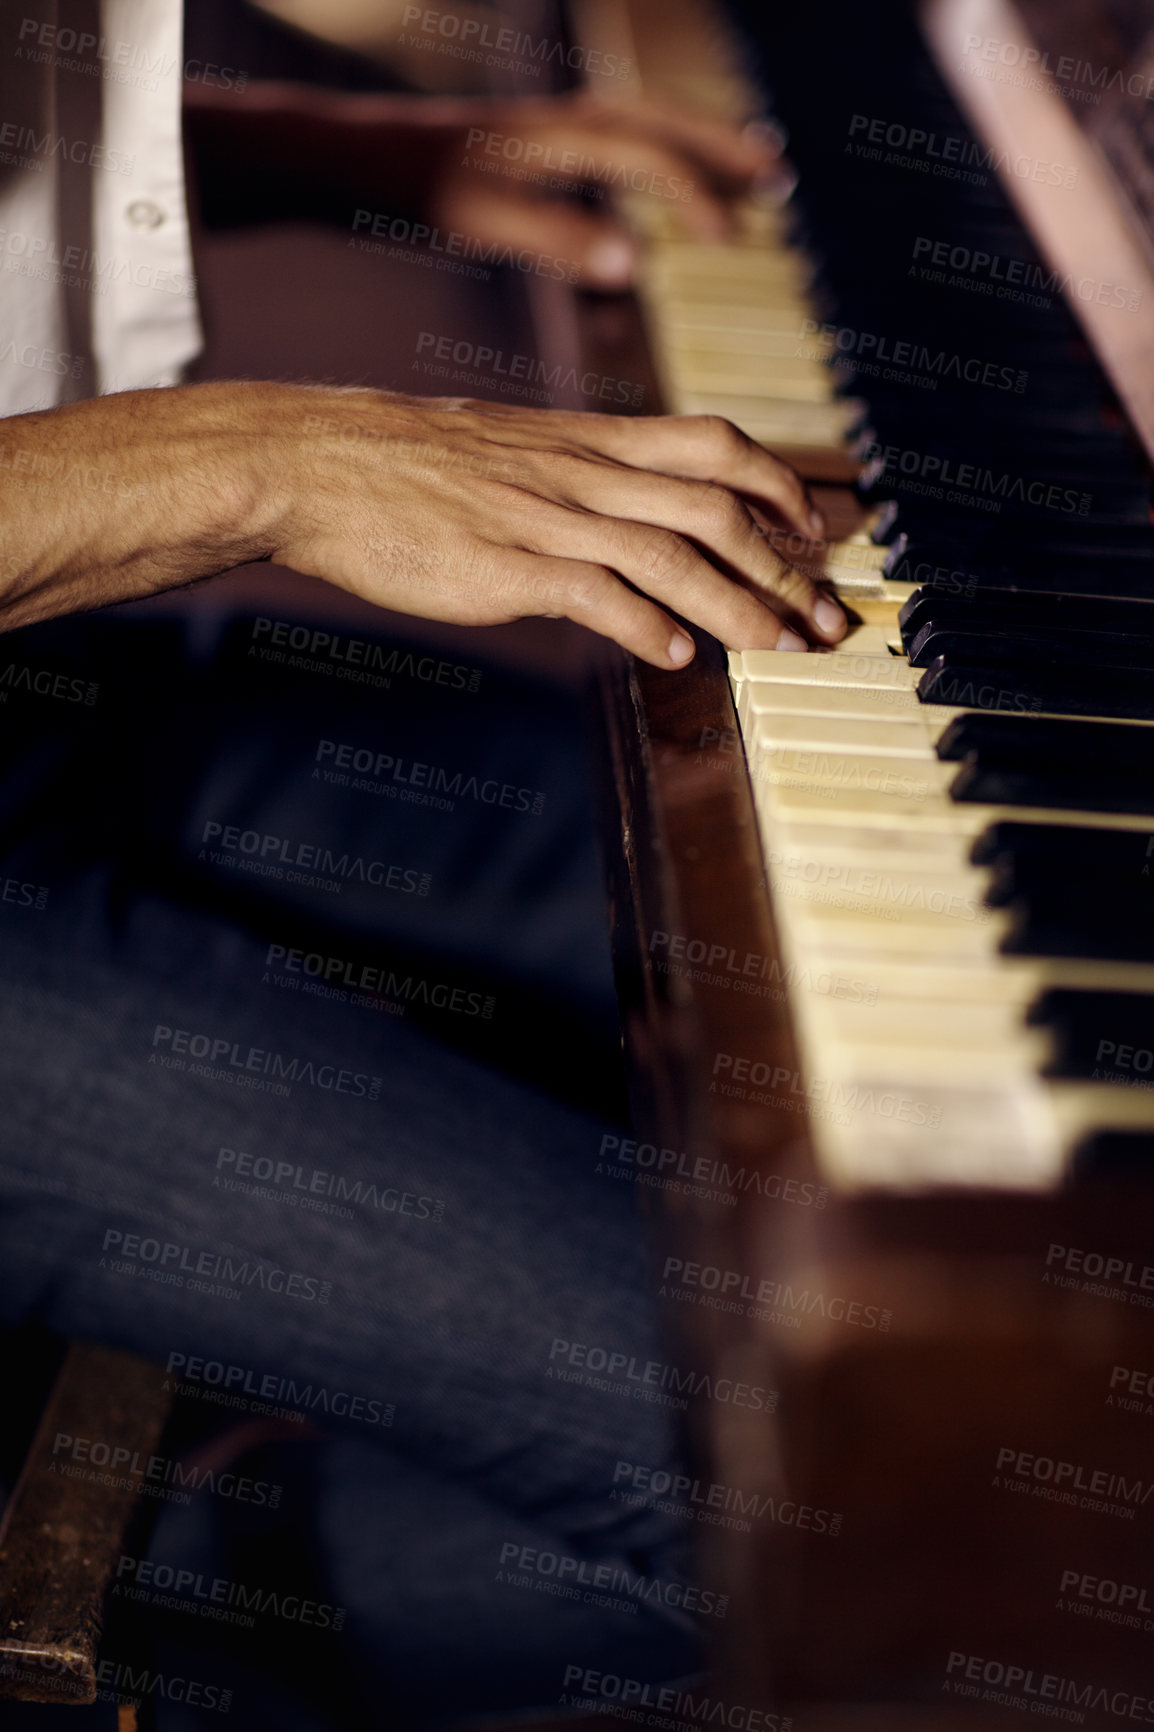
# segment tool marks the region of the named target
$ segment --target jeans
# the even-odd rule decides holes
[[[288,1475],[292,1491],[273,1518],[202,1503],[162,1513],[149,1545],[153,1566],[195,1555],[224,1517],[241,1525],[224,1544],[307,1563],[316,1598],[346,1614],[325,1650],[364,1704],[390,1700],[410,1725],[561,1702],[576,1668],[656,1681],[693,1672],[699,1649],[684,1526],[651,1495],[617,1490],[629,1467],[675,1471],[679,1450],[632,1186],[606,1174],[601,1138],[621,1133],[615,1023],[579,719],[567,697],[479,665],[479,691],[411,658],[387,687],[336,683],[318,659],[254,664],[251,620],[206,635],[131,612],[39,627],[6,639],[8,702],[0,710],[0,1016],[4,1117],[0,1140],[0,1322],[104,1341],[166,1366],[191,1401],[233,1388],[308,1414],[307,1445],[256,1441]],[[246,1642],[137,1597],[169,1643],[243,1673]],[[205,1717],[165,1704],[166,1726]],[[307,1633],[285,1624],[276,1634],[292,1649]],[[306,1690],[289,1692],[307,1725]]]

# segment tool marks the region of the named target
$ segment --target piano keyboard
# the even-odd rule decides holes
[[[990,469],[1014,468],[1013,450],[1041,446],[1030,468],[1077,492],[1077,514],[1035,512],[1028,494],[997,513],[930,503],[868,469],[860,493],[874,508],[856,529],[800,558],[822,570],[858,622],[835,650],[805,655],[761,651],[730,654],[731,680],[761,834],[766,881],[788,978],[834,983],[790,994],[802,1074],[788,1085],[807,1094],[816,1156],[831,1186],[1035,1189],[1059,1186],[1088,1151],[1146,1153],[1141,1137],[1154,1134],[1154,790],[1154,562],[1145,476],[1096,382],[1087,402],[1070,388],[1054,410],[1043,372],[1043,407],[1027,393],[988,400]],[[841,362],[814,306],[815,266],[792,239],[798,225],[783,211],[749,210],[733,242],[703,246],[650,217],[642,292],[654,355],[670,411],[721,413],[815,479],[842,480],[852,436],[856,458],[877,444],[920,450],[954,443],[944,418],[962,396],[876,388]],[[1031,357],[1045,369],[1061,354],[1068,387],[1093,376],[1059,310],[1055,318],[1006,319],[1000,349],[1011,356],[1024,328]],[[866,328],[886,295],[858,254],[867,310],[844,322]],[[1009,218],[996,201],[975,194],[973,218],[993,231]],[[840,300],[837,257],[817,275],[823,305]],[[937,588],[901,580],[917,567],[935,572]],[[998,323],[984,306],[988,348]],[[969,404],[969,432],[987,404]],[[844,523],[846,497],[828,495]]]

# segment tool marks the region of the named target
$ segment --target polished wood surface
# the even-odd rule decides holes
[[[707,1524],[702,1531],[703,1564],[709,1584],[732,1598],[721,1642],[720,1677],[734,1702],[774,1700],[809,1718],[814,1701],[892,1701],[941,1690],[950,1653],[1026,1656],[1046,1670],[1098,1667],[1140,1691],[1146,1664],[1140,1645],[1120,1657],[1114,1626],[1055,1614],[1062,1573],[1083,1559],[1085,1573],[1122,1582],[1144,1582],[1152,1532],[1148,1502],[1128,1521],[1036,1501],[1029,1483],[994,1486],[999,1451],[1009,1447],[1148,1483],[1149,1439],[1127,1414],[1103,1407],[1113,1366],[1145,1364],[1152,1344],[1148,1313],[1053,1285],[1046,1277],[1049,1246],[1105,1247],[1139,1270],[1148,1258],[1149,1228],[1129,1195],[1102,1189],[1031,1196],[827,1194],[822,1208],[784,1199],[822,1188],[803,1113],[716,1091],[715,1055],[734,1052],[791,1072],[796,1068],[787,1006],[738,993],[734,976],[715,985],[662,973],[653,933],[683,933],[738,957],[776,957],[771,909],[761,892],[757,836],[741,761],[701,743],[733,726],[719,654],[706,641],[691,672],[673,677],[635,666],[605,676],[621,843],[612,871],[617,950],[638,1137],[677,1152],[723,1203],[681,1189],[652,1192],[655,1285],[669,1255],[809,1297],[808,1307],[747,1305],[745,1316],[666,1299],[665,1326],[685,1361],[779,1393],[772,1415],[700,1398],[689,1413],[695,1470],[703,1481],[754,1494],[763,1513],[747,1534]],[[841,1516],[838,1534],[791,1526],[789,1504]],[[1001,1724],[961,1702],[943,1709],[943,1724]],[[887,1326],[838,1320],[852,1306]]]
[[[700,1524],[703,1579],[731,1602],[715,1641],[717,1691],[737,1709],[772,1708],[811,1732],[916,1732],[1020,1726],[1022,1709],[966,1668],[1015,1666],[1057,1679],[1047,1690],[1149,1692],[1149,1636],[1067,1584],[1128,1584],[1154,1607],[1149,1565],[1154,1518],[1149,1421],[1110,1398],[1116,1368],[1154,1364],[1154,1329],[1137,1286],[1101,1293],[1094,1282],[1057,1276],[1067,1248],[1110,1257],[1137,1282],[1151,1261],[1146,1192],[1102,1183],[1009,1194],[989,1190],[843,1191],[819,1169],[790,1013],[791,993],[812,988],[784,979],[744,756],[719,646],[697,634],[698,658],[684,674],[663,674],[607,651],[601,683],[612,779],[606,822],[617,960],[638,1140],[677,1156],[668,1169],[691,1179],[642,1189],[652,1218],[654,1287],[677,1361],[776,1393],[771,1412],[700,1394],[687,1415],[694,1475],[751,1511],[746,1522]],[[766,1282],[773,1299],[714,1309],[705,1290],[667,1278],[669,1259],[710,1269],[714,1292],[732,1275],[741,1293]],[[1055,1501],[1025,1460],[1049,1474],[1133,1492],[1112,1510]],[[767,1066],[770,1086],[721,1087],[720,1054]],[[687,958],[680,973],[669,970],[673,934]]]
[[[126,1535],[140,1509],[145,1470],[166,1423],[172,1399],[160,1384],[155,1367],[129,1354],[77,1342],[70,1347],[41,1418],[19,1480],[5,1508],[0,1534],[0,1698],[45,1702],[91,1703],[97,1696],[96,1662],[105,1600]],[[56,1449],[60,1437],[100,1439],[113,1461],[123,1451],[123,1465],[105,1472],[94,1466],[66,1475],[60,1467],[71,1466],[70,1452]]]

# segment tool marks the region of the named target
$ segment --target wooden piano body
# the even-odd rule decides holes
[[[654,1288],[679,1359],[710,1371],[713,1381],[688,1414],[700,1551],[708,1584],[731,1598],[716,1644],[719,1688],[737,1713],[770,1708],[809,1732],[1020,1726],[1023,1714],[1105,1727],[1119,1715],[1154,1724],[1154,1228],[1150,1175],[1031,1187],[832,1184],[810,1130],[830,1101],[800,1067],[789,1000],[797,988],[782,957],[748,773],[722,652],[699,634],[695,664],[676,680],[609,653],[602,684],[613,788],[607,811],[616,948],[639,1147],[622,1152],[652,1221]],[[1149,320],[1104,329],[1091,318],[1088,331],[1146,442],[1154,369],[1143,365]],[[951,32],[1019,28],[1002,7],[951,8],[946,0],[925,21],[948,77]],[[955,80],[990,136],[1014,137],[1026,110],[962,73]],[[1118,200],[1094,231],[1147,277],[1149,250]],[[1068,229],[1041,236],[1052,255],[1078,260],[1089,218],[1071,205]],[[1117,186],[1095,149],[1086,149],[1090,206]],[[606,353],[607,315],[585,308],[584,341]],[[741,1387],[776,1392],[771,1412],[734,1397]],[[827,511],[845,512],[844,492],[826,491]],[[836,477],[801,455],[815,481]],[[643,49],[647,13],[641,5],[634,24]]]

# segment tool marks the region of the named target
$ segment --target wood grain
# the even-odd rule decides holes
[[[172,1402],[155,1367],[127,1353],[75,1342],[67,1353],[0,1526],[0,1697],[29,1701],[89,1703],[95,1699],[97,1651],[105,1597],[127,1530],[138,1507],[148,1461],[160,1438]],[[101,1484],[101,1469],[84,1469],[78,1478],[61,1474],[61,1464],[74,1465],[70,1448],[54,1448],[60,1437],[92,1439],[127,1452],[126,1463],[107,1475],[119,1483]]]

